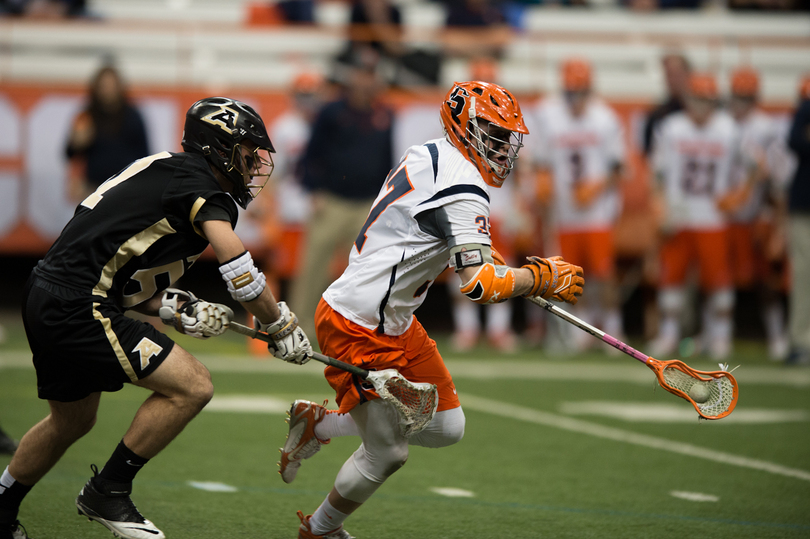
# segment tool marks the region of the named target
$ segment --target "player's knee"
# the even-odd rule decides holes
[[[382,476],[387,478],[404,466],[408,459],[409,453],[407,445],[397,446],[390,449],[387,453],[383,463]]]
[[[466,420],[462,408],[459,407],[454,409],[438,412],[431,423],[422,431],[412,436],[408,443],[430,448],[439,448],[449,446],[459,442],[464,437]]]
[[[198,411],[205,407],[209,403],[213,397],[214,389],[210,374],[207,369],[201,368],[194,376],[188,385],[186,389],[185,399],[188,405]]]

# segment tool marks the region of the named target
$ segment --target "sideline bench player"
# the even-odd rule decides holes
[[[454,84],[439,109],[446,136],[408,149],[397,167],[391,171],[352,247],[348,269],[324,292],[315,316],[317,338],[325,354],[367,369],[397,369],[407,380],[437,384],[439,393],[438,411],[426,429],[406,439],[400,432],[396,410],[353,375],[327,366],[325,376],[336,392],[339,410],[331,413],[318,404],[297,399],[292,405],[288,438],[282,451],[280,472],[285,483],[293,481],[303,458],[309,458],[334,436],[359,435],[363,443],[338,472],[333,489],[312,516],[299,512],[299,538],[350,539],[342,525],[346,517],[360,507],[407,460],[409,444],[435,448],[456,444],[463,436],[465,420],[453,381],[435,344],[413,314],[423,301],[431,284],[449,265],[461,276],[461,292],[476,303],[493,304],[516,296],[536,296],[575,303],[582,292],[582,269],[557,258],[530,257],[527,266],[510,268],[490,245],[490,189],[500,187],[514,166],[524,134],[528,134],[518,102],[508,90],[494,84],[476,81]]]
[[[134,475],[153,457],[166,447],[213,397],[213,386],[209,372],[201,363],[153,326],[125,316],[127,309],[159,317],[182,333],[203,339],[224,333],[234,313],[227,306],[199,300],[192,293],[169,288],[211,244],[232,297],[254,315],[260,328],[274,336],[273,355],[287,361],[303,365],[313,354],[309,341],[284,302],[277,302],[233,228],[238,218],[236,203],[245,208],[272,174],[272,144],[259,115],[246,104],[215,96],[198,101],[187,111],[181,153],[162,152],[136,161],[108,180],[83,201],[43,260],[38,263],[27,283],[22,314],[37,373],[38,397],[49,400],[50,414],[25,434],[13,459],[0,478],[0,539],[20,539],[29,537],[16,519],[20,503],[29,490],[52,468],[70,446],[93,428],[102,391],[119,391],[126,382],[152,391],[100,473],[93,464],[93,475],[75,499],[79,514],[102,523],[118,537],[130,539],[162,539],[165,535],[137,510],[130,497]]]

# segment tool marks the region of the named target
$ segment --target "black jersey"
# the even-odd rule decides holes
[[[93,296],[106,298],[125,308],[135,306],[174,283],[194,262],[209,244],[199,227],[199,222],[213,218],[230,221],[235,227],[238,215],[235,202],[220,186],[204,157],[196,154],[162,152],[136,161],[117,175],[109,179],[79,205],[73,217],[35,270],[36,275],[55,283]]]

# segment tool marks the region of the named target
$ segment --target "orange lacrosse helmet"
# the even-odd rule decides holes
[[[734,96],[752,98],[757,96],[759,89],[759,77],[757,72],[753,69],[749,67],[744,67],[736,70],[732,73],[731,80],[731,91]]]
[[[475,165],[486,183],[494,187],[500,187],[514,166],[519,149],[523,146],[522,141],[523,135],[528,134],[518,102],[509,91],[495,84],[479,81],[455,83],[446,96],[440,108],[440,116],[447,140],[457,148],[471,163]]]
[[[718,91],[716,81],[713,75],[706,73],[692,73],[689,78],[689,93],[694,97],[708,99],[718,99]]]
[[[591,87],[591,66],[586,60],[578,58],[573,58],[565,61],[562,65],[562,72],[563,86],[565,91],[588,91]]]

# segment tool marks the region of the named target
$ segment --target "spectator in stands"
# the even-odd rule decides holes
[[[311,194],[311,211],[305,233],[306,242],[301,270],[293,285],[292,295],[301,326],[314,331],[314,314],[322,294],[333,279],[332,261],[336,252],[343,254],[354,242],[380,189],[380,182],[393,167],[392,136],[393,111],[379,100],[384,86],[376,72],[377,64],[375,57],[365,48],[363,53],[353,57],[352,64],[341,74],[345,76],[340,99],[325,106],[316,117],[302,163],[302,185]]]
[[[71,165],[69,195],[73,201],[80,201],[110,177],[133,161],[149,154],[145,125],[140,113],[130,101],[121,77],[116,68],[109,64],[102,67],[92,79],[89,89],[89,101],[85,109],[74,119],[65,151]]]
[[[662,58],[662,65],[664,72],[668,95],[666,101],[651,111],[645,124],[644,131],[643,147],[645,155],[650,155],[654,133],[660,122],[667,116],[683,109],[683,102],[686,92],[691,68],[689,62],[682,54],[674,53],[669,53]]]
[[[659,208],[662,214],[660,229],[661,240],[658,302],[660,315],[658,335],[650,346],[653,357],[669,357],[678,350],[681,337],[681,317],[686,307],[686,289],[690,270],[697,265],[701,290],[704,294],[702,336],[699,349],[707,352],[715,359],[725,359],[732,352],[732,341],[734,297],[728,247],[727,219],[718,202],[728,193],[732,167],[739,154],[739,132],[733,120],[727,113],[716,109],[718,94],[716,80],[712,75],[693,73],[689,80],[689,91],[685,100],[685,110],[668,116],[656,131],[653,160]]]
[[[740,130],[741,154],[731,178],[731,191],[720,203],[730,220],[729,237],[731,244],[731,264],[736,291],[756,291],[759,304],[757,310],[761,314],[766,332],[770,359],[783,361],[788,352],[788,345],[782,301],[785,282],[785,253],[778,239],[781,235],[780,224],[776,221],[781,214],[782,197],[769,166],[769,158],[782,144],[777,123],[773,117],[758,108],[759,76],[752,68],[745,67],[733,71],[731,78],[731,97],[728,107]]]
[[[810,364],[810,77],[806,77],[803,81],[801,89],[801,100],[794,117],[789,137],[789,146],[798,159],[798,165],[788,195],[789,254],[791,263],[791,283],[789,327],[791,350],[787,360],[789,364]]]
[[[399,8],[388,0],[353,0],[352,5],[350,23],[350,46],[369,45],[381,55],[397,59],[403,51],[400,41],[402,35],[401,14]]]
[[[616,113],[605,102],[592,94],[592,71],[588,61],[572,57],[561,64],[563,95],[550,97],[542,101],[533,113],[535,125],[528,125],[535,138],[531,143],[533,159],[540,170],[552,176],[552,221],[563,258],[579,265],[589,277],[590,292],[573,309],[581,319],[601,327],[609,334],[622,338],[623,328],[616,276],[613,230],[621,208],[621,198],[618,190],[626,160],[624,133]],[[572,334],[574,347],[581,351],[598,342],[585,332],[576,331]]]
[[[494,58],[501,58],[503,49],[511,39],[511,33],[503,10],[497,0],[446,0],[447,12],[445,24],[449,29],[444,32],[445,48],[448,53],[455,56],[476,57],[486,56]]]
[[[4,14],[39,19],[60,19],[68,17],[82,16],[86,14],[86,0],[0,0],[0,15]]]

